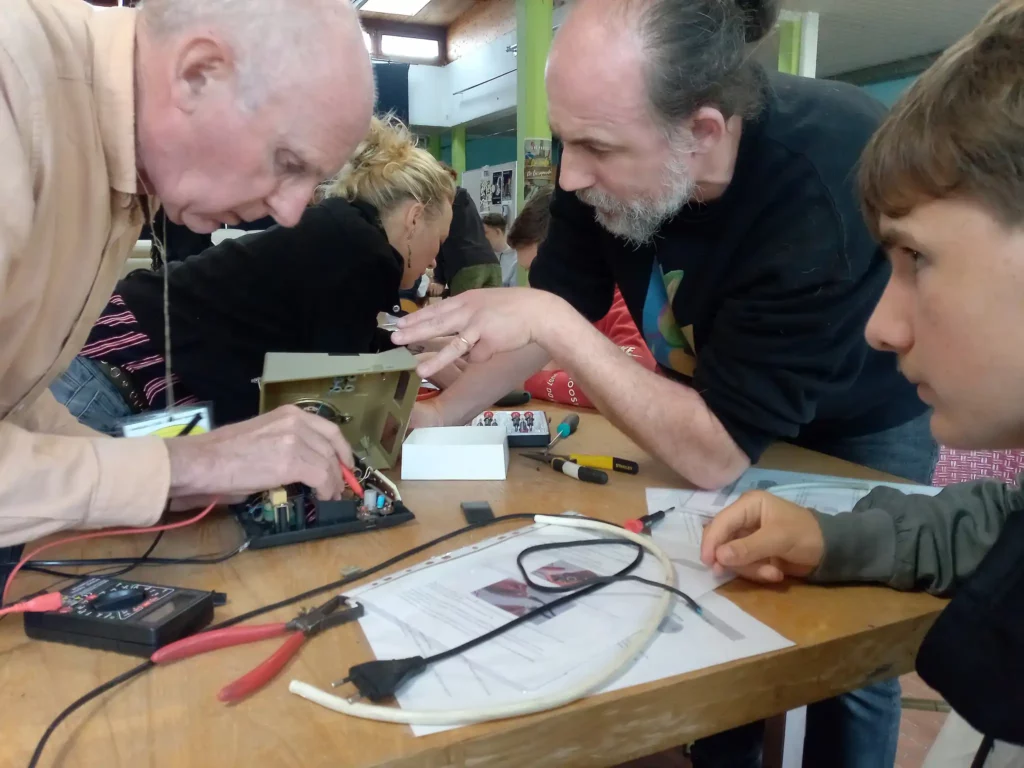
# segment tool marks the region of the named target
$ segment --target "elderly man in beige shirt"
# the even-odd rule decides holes
[[[94,8],[81,0],[4,0],[0,20],[0,338],[0,546],[26,541],[65,528],[153,524],[169,502],[182,509],[216,497],[227,499],[290,482],[306,482],[323,497],[337,497],[343,486],[339,462],[351,464],[351,452],[335,425],[291,407],[194,437],[112,439],[81,427],[49,393],[47,386],[77,353],[109,296],[148,211],[162,203],[170,218],[200,232],[271,214],[284,226],[296,224],[317,183],[338,171],[368,128],[374,98],[371,68],[357,19],[347,0],[147,0],[142,10]]]

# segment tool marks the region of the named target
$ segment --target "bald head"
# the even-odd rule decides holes
[[[317,184],[338,172],[368,130],[375,98],[372,70],[356,15],[348,0],[146,0],[138,23],[136,64],[138,165],[149,190],[158,194],[170,218],[198,232],[270,215],[288,227],[297,223]]]

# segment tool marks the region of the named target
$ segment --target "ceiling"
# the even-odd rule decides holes
[[[995,4],[995,0],[783,0],[783,8],[796,11],[814,10],[820,13],[817,76],[829,77],[940,51],[967,32]],[[360,12],[365,17],[446,27],[473,7],[489,0],[431,0],[420,12],[412,17]],[[766,63],[776,60],[777,40],[773,36],[762,43],[754,57]],[[117,5],[116,0],[89,0],[100,5]]]
[[[415,16],[404,16],[372,12],[360,11],[360,17],[368,18],[447,27],[464,13],[483,0],[430,0]]]
[[[814,10],[820,13],[817,72],[819,77],[828,77],[940,51],[970,30],[994,4],[996,0],[784,0],[783,7],[793,10]]]

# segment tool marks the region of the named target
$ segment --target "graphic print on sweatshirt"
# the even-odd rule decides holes
[[[655,260],[643,310],[643,334],[645,342],[660,365],[686,377],[692,377],[696,366],[692,324],[681,329],[674,315],[672,303],[684,277],[684,270],[676,270],[664,273],[659,263]]]

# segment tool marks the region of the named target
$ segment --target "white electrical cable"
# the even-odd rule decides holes
[[[356,702],[337,696],[304,682],[293,680],[288,687],[291,692],[334,711],[365,719],[402,724],[455,726],[520,716],[557,708],[577,700],[599,689],[617,675],[640,655],[655,635],[659,626],[671,609],[672,593],[661,589],[661,595],[647,622],[632,636],[628,642],[604,667],[581,682],[560,693],[546,695],[525,701],[480,708],[427,711],[416,711]],[[624,538],[642,546],[657,558],[663,570],[661,583],[675,587],[675,570],[667,555],[648,537],[636,534],[616,526],[598,521],[568,517],[535,515],[535,522],[549,525],[591,530]]]

